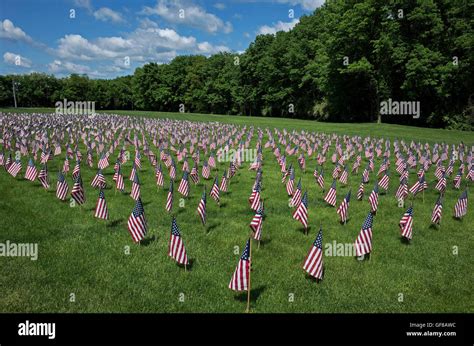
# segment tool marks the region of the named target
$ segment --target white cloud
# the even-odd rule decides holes
[[[127,57],[132,61],[156,61],[165,62],[170,60],[176,56],[178,51],[183,51],[187,53],[212,54],[218,52],[231,50],[227,47],[222,45],[213,45],[208,42],[198,42],[194,36],[182,36],[172,29],[166,28],[161,28],[154,22],[148,19],[146,19],[141,22],[139,27],[132,32],[128,33],[123,37],[119,36],[107,37],[99,37],[93,40],[89,40],[77,34],[66,35],[59,40],[58,46],[55,50],[55,55],[62,59],[69,60],[90,61],[123,59]]]
[[[224,10],[226,7],[227,6],[223,3],[217,2],[219,3],[215,3],[214,6],[214,7],[220,10]]]
[[[9,52],[7,52],[3,55],[3,59],[6,64],[8,64],[18,66],[26,68],[30,68],[32,63],[31,60],[28,59],[18,54],[13,53]]]
[[[287,3],[292,6],[299,5],[304,9],[309,11],[313,11],[324,4],[325,0],[277,0],[278,2],[283,3]]]
[[[300,20],[295,18],[290,22],[286,22],[278,21],[277,23],[272,26],[265,25],[260,27],[257,32],[257,34],[274,34],[279,31],[288,31],[292,29],[299,21]]]
[[[197,53],[203,54],[206,55],[215,54],[221,52],[227,52],[231,50],[227,47],[223,45],[219,45],[215,46],[206,41],[205,42],[199,43],[197,46]]]
[[[50,72],[55,73],[64,73],[62,72],[75,73],[82,74],[91,72],[91,70],[88,66],[76,64],[69,62],[64,62],[64,63],[60,60],[55,60],[49,64],[48,67]]]
[[[3,38],[18,41],[23,41],[28,43],[32,43],[32,38],[25,33],[21,28],[17,27],[13,24],[13,22],[8,19],[3,20],[5,21],[0,21],[0,38]]]
[[[90,11],[92,11],[92,7],[91,2],[90,0],[75,0],[74,3],[77,7],[85,8],[89,10]]]
[[[210,33],[215,33],[219,32],[228,33],[232,32],[233,28],[231,22],[225,22],[215,15],[206,11],[204,8],[186,1],[180,0],[158,0],[155,7],[151,7],[145,6],[141,12],[141,14],[148,15],[157,15],[171,23],[188,25],[195,28],[206,31]]]
[[[94,17],[98,20],[105,21],[110,21],[116,23],[121,23],[125,22],[125,20],[121,14],[111,9],[106,7],[103,7],[93,13]]]
[[[77,64],[71,62],[58,60],[55,60],[48,65],[48,71],[51,73],[63,75],[61,74],[70,74],[74,73],[79,74],[86,74],[93,77],[103,77],[106,75],[96,70],[92,70],[89,66]]]

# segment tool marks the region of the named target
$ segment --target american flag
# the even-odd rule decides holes
[[[219,192],[220,194],[219,186],[218,177],[216,176],[210,192],[210,196],[219,204]]]
[[[47,189],[49,188],[49,181],[47,165],[45,164],[43,164],[42,168],[39,173],[38,175],[38,179],[41,183],[44,188]]]
[[[461,195],[455,205],[454,210],[454,215],[456,218],[460,218],[466,215],[467,211],[467,205],[468,201],[467,190],[465,190]]]
[[[210,173],[210,168],[206,160],[204,160],[203,165],[202,171],[202,175],[204,179],[209,179]]]
[[[384,171],[384,175],[383,176],[380,180],[378,184],[383,190],[387,191],[388,189],[389,184],[390,180],[389,173],[388,171]]]
[[[260,205],[253,218],[250,223],[250,227],[254,233],[254,239],[256,240],[260,240],[261,238],[261,234],[263,222],[263,211],[264,213],[263,201],[260,201]]]
[[[98,164],[98,168],[100,169],[104,169],[108,167],[109,165],[108,156],[104,153],[103,153],[100,158]]]
[[[301,201],[302,191],[301,193],[302,188],[301,181],[301,177],[298,182],[297,187],[293,194],[293,196],[290,202],[290,205],[294,207],[298,206]]]
[[[347,194],[343,201],[341,203],[338,209],[337,210],[337,214],[339,214],[341,223],[345,223],[347,221],[348,215],[348,211],[351,194],[351,189]]]
[[[371,206],[371,211],[375,214],[378,208],[378,184],[376,183],[370,195],[369,196],[369,202]]]
[[[174,161],[174,158],[172,161],[171,167],[170,165],[169,175],[171,179],[175,180],[176,178],[176,165]]]
[[[359,188],[357,194],[357,198],[358,200],[362,200],[364,193],[364,182],[362,181],[359,186]]]
[[[197,184],[199,182],[199,178],[198,167],[197,162],[195,162],[193,168],[191,170],[190,176],[194,183],[195,184]]]
[[[206,201],[207,203],[206,196],[206,191],[204,190],[201,197],[200,201],[197,208],[197,211],[199,215],[203,225],[205,225],[206,221]]]
[[[129,180],[133,182],[134,178],[135,180],[136,171],[136,167],[134,162],[132,168],[130,175]]]
[[[315,177],[316,181],[317,181],[319,175],[317,167],[317,165],[313,172],[313,176]]]
[[[30,158],[28,163],[25,175],[25,179],[32,181],[36,180],[38,173],[38,172],[35,166],[34,162],[32,158]]]
[[[261,191],[260,181],[257,179],[253,187],[251,194],[249,198],[249,202],[251,209],[256,210],[258,208],[260,200],[260,189]]]
[[[331,186],[326,195],[324,199],[328,204],[334,207],[335,205],[336,207],[336,180],[334,179]]]
[[[425,180],[425,175],[422,175],[415,184],[411,187],[409,191],[415,196],[417,193],[426,189],[427,189],[427,184]]]
[[[443,197],[441,196],[439,196],[437,200],[433,209],[431,220],[432,223],[437,224],[439,225],[441,220],[442,215],[443,201]]]
[[[248,290],[248,286],[250,275],[251,258],[250,257],[250,244],[251,240],[249,238],[232,277],[228,287],[232,290],[237,291],[244,291]]]
[[[173,180],[170,180],[170,184],[165,207],[166,211],[169,212],[171,211],[173,203]]]
[[[232,178],[235,174],[237,169],[235,164],[232,160],[229,164],[229,177]]]
[[[4,165],[5,169],[8,171],[9,168],[12,163],[12,159],[11,154],[10,152],[9,155]]]
[[[109,215],[106,201],[104,191],[100,189],[95,211],[95,215],[94,216],[101,219],[107,220],[109,219]]]
[[[213,153],[211,153],[211,154],[208,161],[209,166],[214,168],[216,167],[216,163],[215,158]]]
[[[71,192],[71,197],[80,205],[84,204],[85,202],[85,196],[83,186],[82,179],[80,174],[78,174],[76,178],[73,186]]]
[[[72,176],[73,180],[74,178],[75,180],[80,173],[80,160],[76,160],[76,163],[73,169]]]
[[[404,237],[410,240],[412,239],[413,231],[413,207],[409,207],[401,219],[399,225],[402,237]]]
[[[135,158],[134,162],[136,166],[140,171],[141,167],[141,156],[139,150],[137,149],[136,151]]]
[[[293,171],[292,164],[290,164],[289,168],[286,170],[282,170],[283,174],[281,182],[283,183],[281,184],[284,184],[286,180],[287,177],[290,176],[290,175]]]
[[[461,184],[462,176],[461,168],[460,168],[457,174],[454,178],[453,183],[455,189],[460,189]]]
[[[67,156],[66,156],[65,160],[63,164],[63,172],[67,174],[68,171],[69,173],[70,167],[69,160]]]
[[[305,192],[301,201],[301,202],[293,214],[293,219],[300,221],[303,225],[305,229],[305,231],[308,227],[308,199],[307,192]]]
[[[165,186],[164,185],[164,177],[162,171],[161,162],[160,164],[156,166],[155,179],[156,177],[156,184],[161,187]]]
[[[368,183],[369,181],[369,176],[370,172],[369,171],[369,167],[367,166],[364,170],[362,176],[362,178],[364,183]]]
[[[189,264],[188,259],[185,247],[175,218],[173,216],[171,227],[171,232],[169,246],[168,255],[174,259],[180,264]]]
[[[128,230],[132,237],[133,241],[137,243],[141,241],[145,237],[147,230],[147,224],[144,212],[143,203],[142,205],[141,199],[138,199],[132,212],[128,220]]]
[[[444,192],[445,188],[446,190],[447,183],[446,172],[438,182],[435,187],[435,189],[441,192]]]
[[[292,196],[294,191],[294,180],[295,178],[294,171],[291,167],[290,177],[286,185],[286,189],[288,196]]]
[[[356,256],[361,256],[371,252],[372,248],[372,233],[373,215],[370,211],[364,223],[354,244],[356,252]]]
[[[322,229],[320,228],[316,238],[312,245],[310,250],[306,258],[304,263],[303,268],[308,274],[320,280],[322,279],[323,273],[323,262],[322,239]]]
[[[101,169],[99,169],[97,173],[93,179],[91,183],[91,186],[96,188],[98,187],[102,189],[106,187],[106,181]]]
[[[123,176],[121,172],[121,168],[120,165],[117,172],[116,181],[116,189],[122,191],[123,191],[125,187],[124,184]]]
[[[348,174],[347,166],[345,166],[343,171],[339,179],[339,181],[343,184],[347,184]]]
[[[224,171],[221,182],[220,186],[220,190],[224,192],[227,192],[228,187],[228,183],[227,170],[224,170]]]
[[[56,197],[61,200],[65,200],[69,189],[67,182],[63,173],[62,172],[58,172],[58,179],[56,187]]]
[[[188,172],[184,171],[183,174],[182,178],[178,187],[178,192],[182,194],[182,195],[186,197],[189,195],[190,187],[188,176]]]
[[[400,199],[405,199],[408,195],[408,187],[407,180],[406,178],[402,180],[399,186],[395,195],[398,201]]]
[[[137,200],[140,198],[140,183],[137,172],[135,174],[134,179],[132,183],[132,186],[130,195],[132,199]]]
[[[16,160],[12,162],[12,163],[8,169],[8,173],[12,175],[14,177],[16,177],[21,170],[22,169],[22,165],[21,160],[17,159]]]

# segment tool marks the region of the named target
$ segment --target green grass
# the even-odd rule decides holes
[[[244,312],[246,304],[246,294],[233,293],[227,287],[249,233],[248,225],[253,215],[247,203],[255,175],[246,163],[230,183],[228,194],[223,194],[221,209],[209,197],[207,206],[208,220],[207,228],[202,226],[195,211],[202,191],[204,181],[192,188],[184,208],[179,208],[179,195],[175,189],[175,212],[192,265],[187,272],[166,255],[171,219],[164,209],[167,191],[156,189],[153,168],[144,158],[140,177],[149,230],[147,241],[140,245],[133,244],[125,223],[135,203],[130,197],[130,161],[123,166],[127,194],[116,193],[110,188],[113,170],[110,166],[105,172],[109,186],[105,192],[111,220],[103,222],[92,217],[98,193],[89,186],[96,171],[83,164],[82,171],[87,201],[82,209],[56,199],[54,190],[57,172],[63,164],[64,154],[54,159],[49,166],[52,187],[46,192],[38,182],[30,182],[23,179],[24,171],[15,179],[1,169],[0,174],[0,242],[39,243],[39,256],[37,262],[25,257],[2,257],[0,269],[0,312]],[[257,312],[474,312],[474,303],[472,265],[474,261],[474,219],[471,202],[467,216],[462,220],[452,219],[452,211],[460,192],[453,189],[450,179],[445,199],[441,229],[430,228],[430,215],[437,196],[432,168],[427,176],[430,189],[414,201],[414,238],[410,245],[400,242],[398,223],[405,209],[399,208],[393,195],[399,183],[392,160],[392,175],[388,195],[380,195],[379,210],[373,226],[373,253],[369,261],[359,261],[352,257],[325,257],[325,278],[319,284],[307,277],[301,267],[321,222],[323,226],[323,243],[353,243],[369,210],[367,195],[373,184],[373,172],[363,201],[357,201],[355,197],[362,170],[355,176],[351,174],[347,188],[338,184],[338,204],[349,189],[353,192],[347,225],[340,225],[335,210],[324,203],[323,196],[312,175],[316,162],[313,158],[307,161],[308,170],[304,174],[297,169],[297,179],[301,176],[304,189],[308,189],[310,234],[306,236],[298,222],[292,219],[285,188],[281,183],[279,168],[272,153],[267,148],[264,152],[264,188],[262,194],[265,200],[266,213],[261,248],[253,247],[252,296],[251,309]],[[257,126],[274,126],[314,131],[403,138],[433,142],[472,142],[472,133],[407,127],[394,125],[321,123],[298,120],[143,112],[122,112],[126,114],[145,115],[201,121],[224,121]],[[227,162],[218,164],[220,178]],[[330,182],[329,166],[326,170],[326,188]],[[410,175],[410,185],[414,183],[416,174],[412,171]],[[75,293],[76,302],[69,302],[70,293]],[[459,254],[453,256],[453,246],[458,246]],[[289,294],[294,294],[294,302],[289,302]],[[129,256],[124,253],[127,245],[131,252]],[[179,301],[180,293],[184,293],[184,302]],[[398,301],[400,292],[405,300]],[[212,179],[205,183],[209,189]],[[72,186],[70,175],[67,182]]]

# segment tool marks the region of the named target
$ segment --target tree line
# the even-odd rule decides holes
[[[96,102],[96,109],[126,109],[212,113],[254,116],[289,117],[341,122],[363,122],[378,121],[424,126],[472,129],[474,125],[474,2],[467,0],[380,1],[376,0],[329,0],[311,15],[301,17],[299,22],[291,31],[257,36],[243,54],[221,53],[207,57],[198,55],[179,56],[166,64],[148,63],[136,69],[132,75],[108,80],[94,79],[75,74],[62,78],[40,73],[0,76],[0,106],[13,106],[12,80],[19,82],[18,93],[19,106],[32,107],[52,107],[57,100],[81,101],[88,100]],[[405,115],[392,114],[380,116],[380,103],[389,99],[396,101],[412,101],[420,103],[421,115],[418,119]]]

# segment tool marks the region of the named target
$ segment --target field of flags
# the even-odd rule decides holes
[[[42,237],[58,240],[70,250],[76,240],[73,229],[80,226],[80,246],[97,246],[96,251],[109,252],[103,274],[128,283],[136,280],[133,270],[125,274],[121,268],[126,258],[117,254],[128,247],[133,256],[141,251],[142,261],[133,263],[134,268],[146,267],[147,281],[168,282],[152,292],[157,302],[153,311],[272,311],[276,312],[331,311],[328,307],[337,303],[344,307],[348,289],[361,299],[349,311],[386,311],[388,297],[377,298],[377,291],[368,305],[358,306],[367,299],[365,288],[379,280],[382,291],[391,291],[396,281],[418,276],[417,267],[449,286],[459,275],[460,287],[472,265],[473,221],[469,189],[474,179],[474,145],[455,140],[448,144],[440,140],[420,141],[415,138],[389,138],[319,132],[316,127],[298,130],[266,126],[238,125],[213,122],[111,115],[81,116],[46,114],[19,114],[1,113],[0,121],[0,188],[2,192],[3,240],[40,242],[40,261],[66,261],[56,269],[58,277],[69,275],[65,265],[73,272],[76,264],[85,271],[83,276],[73,275],[76,280],[89,274],[89,269],[65,257],[48,258],[48,251],[41,256]],[[170,294],[170,289],[196,300],[198,307],[176,303],[164,302],[157,297]],[[325,244],[335,242],[352,245],[354,254],[328,255]],[[116,292],[120,311],[149,311],[121,301],[129,298],[122,288]],[[103,259],[80,254],[76,248],[74,256],[85,256],[89,266],[101,267]],[[399,306],[396,294],[408,289],[405,283],[394,290],[388,309]],[[1,302],[5,310],[29,306],[28,299],[17,303]],[[415,284],[407,291],[422,294],[433,284]],[[165,258],[174,262],[158,277],[152,273],[161,267]],[[452,249],[462,247],[459,256],[469,256],[462,263],[453,260]],[[87,306],[84,311],[109,311],[110,306]],[[56,311],[64,309],[55,303],[39,310]],[[412,310],[430,311],[426,302],[419,307],[414,303]],[[18,195],[32,205],[24,206],[14,198]],[[340,298],[338,302],[325,300],[328,293]],[[35,230],[38,224],[44,234],[36,238]],[[140,295],[134,291],[129,296],[140,302]],[[243,159],[248,152],[254,153],[251,161]],[[30,262],[23,270],[35,272]],[[22,222],[32,226],[20,229]],[[436,265],[440,262],[449,263],[446,267]],[[145,258],[160,258],[160,263]],[[144,280],[142,272],[138,271],[139,280]],[[110,285],[120,288],[120,281]],[[217,295],[220,302],[211,303]],[[61,232],[55,224],[63,224]],[[94,285],[93,280],[84,286]]]

